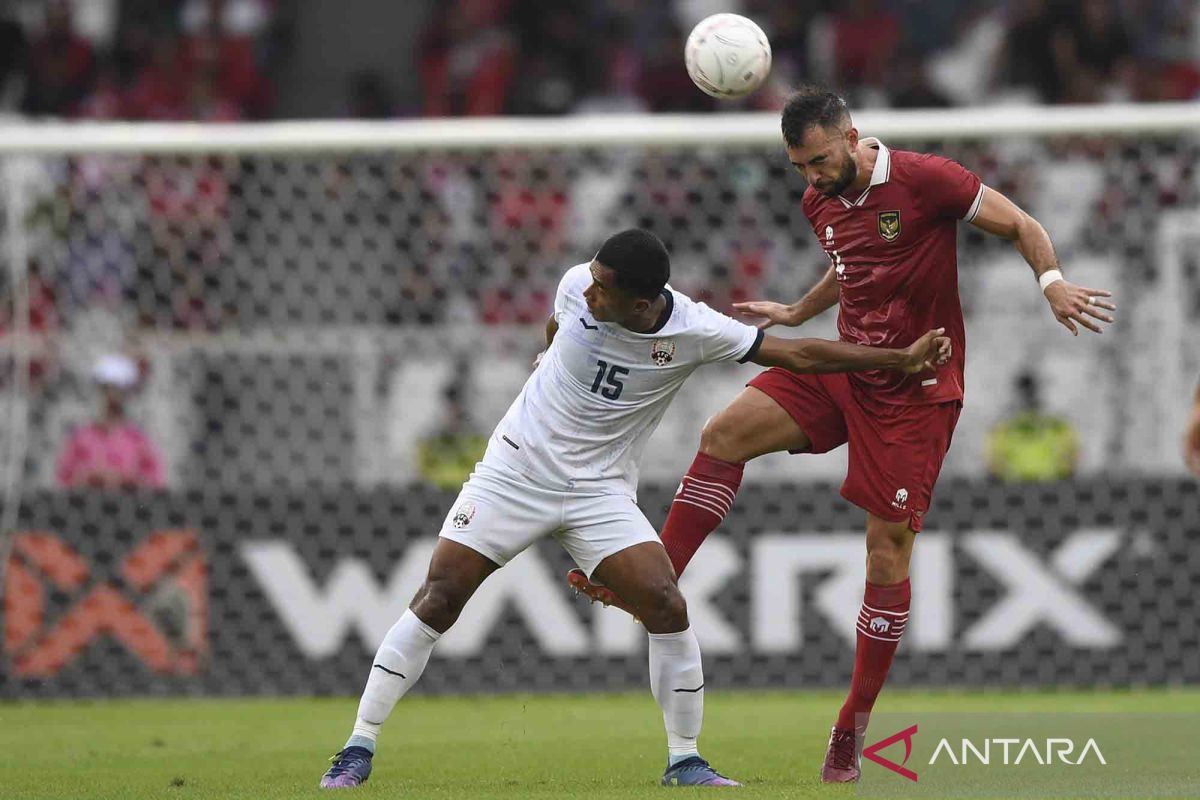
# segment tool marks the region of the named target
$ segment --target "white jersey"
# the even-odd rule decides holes
[[[598,322],[589,313],[583,293],[592,281],[589,263],[572,267],[560,282],[553,305],[558,329],[552,344],[491,437],[484,462],[499,463],[540,486],[555,490],[636,496],[639,457],[677,391],[696,368],[704,364],[723,361],[748,361],[758,349],[763,332],[709,308],[670,288],[664,289],[667,305],[662,322],[653,330],[639,334],[612,323]]]

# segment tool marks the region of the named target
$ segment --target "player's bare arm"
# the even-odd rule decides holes
[[[751,301],[733,304],[734,309],[751,316],[764,317],[757,325],[762,330],[777,324],[791,327],[795,327],[816,316],[838,303],[840,291],[835,272],[835,268],[831,266],[821,280],[800,300],[791,304],[785,304],[769,301]]]
[[[1111,297],[1111,291],[1078,286],[1061,277],[1061,271],[1050,237],[1042,225],[1000,192],[987,187],[978,213],[971,223],[987,232],[1015,242],[1020,253],[1034,271],[1043,287],[1044,294],[1056,319],[1074,335],[1078,335],[1078,325],[1097,333],[1103,333],[1099,322],[1112,323],[1114,319],[1110,311],[1115,311],[1115,305],[1107,299]]]
[[[1196,476],[1200,478],[1200,384],[1197,385],[1193,405],[1185,432],[1184,447],[1185,462],[1189,470]]]
[[[905,349],[864,346],[850,343],[812,338],[788,339],[766,336],[751,361],[762,366],[779,367],[798,373],[819,373],[842,372],[876,369],[895,369],[911,374],[933,369],[947,362],[952,354],[951,342],[943,328],[929,331]]]

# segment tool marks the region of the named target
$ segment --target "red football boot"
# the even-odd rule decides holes
[[[567,582],[576,593],[585,595],[593,602],[599,602],[608,607],[614,607],[624,611],[632,616],[637,620],[637,614],[617,594],[607,587],[591,582],[581,570],[577,568],[570,570],[567,574]]]
[[[821,782],[826,783],[847,783],[858,782],[860,775],[861,737],[855,735],[855,731],[833,727],[821,772]]]

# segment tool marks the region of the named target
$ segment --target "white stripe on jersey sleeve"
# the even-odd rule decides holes
[[[962,219],[967,222],[971,222],[977,215],[981,207],[986,186],[981,183],[980,187],[975,199],[972,204],[967,213]]]

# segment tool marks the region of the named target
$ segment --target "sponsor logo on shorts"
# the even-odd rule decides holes
[[[897,489],[892,505],[897,508],[902,509],[906,509],[908,499],[909,495],[908,490],[904,488]]]
[[[651,351],[651,358],[654,363],[659,366],[664,366],[672,361],[676,350],[676,345],[672,339],[657,339],[652,342]]]
[[[476,508],[471,502],[465,502],[457,509],[452,521],[453,528],[460,529],[466,528],[469,525],[476,513]]]
[[[832,226],[826,226],[825,231],[825,239],[827,243],[832,243],[834,236],[834,231]]]

